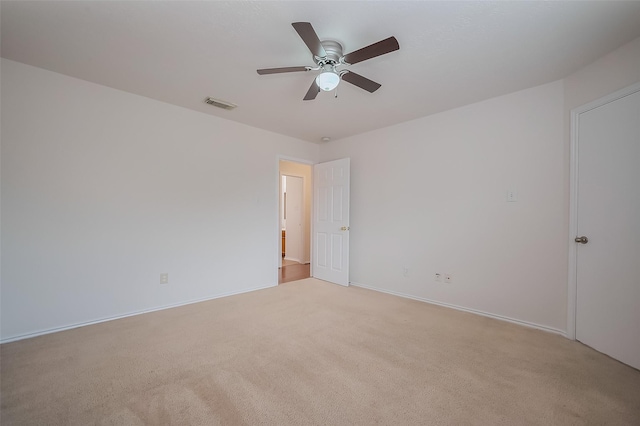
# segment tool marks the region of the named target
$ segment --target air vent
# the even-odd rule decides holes
[[[206,103],[213,106],[227,110],[232,110],[236,108],[238,106],[231,103],[209,97],[205,99],[205,103]]]

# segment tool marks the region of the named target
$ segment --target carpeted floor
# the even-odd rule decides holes
[[[454,424],[459,425],[505,425],[640,424],[640,372],[578,343],[559,336],[500,321],[354,287],[347,288],[309,279],[263,290],[56,333],[1,345],[1,425],[191,425],[313,425],[379,424],[400,425]]]

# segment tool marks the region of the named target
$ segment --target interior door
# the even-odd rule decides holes
[[[314,190],[313,250],[312,274],[316,278],[345,286],[349,286],[349,217],[350,183],[350,159],[346,158],[325,163],[315,164],[314,169],[314,178],[313,182]]]
[[[591,347],[636,368],[640,368],[640,86],[636,91],[620,98],[579,114],[577,124],[578,195],[577,210],[578,222],[576,275],[577,280],[576,315],[576,339]]]

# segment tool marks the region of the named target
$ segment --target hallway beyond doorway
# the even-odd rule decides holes
[[[301,264],[297,262],[292,261],[283,259],[283,266],[279,269],[278,280],[278,284],[281,284],[311,277],[310,276],[310,264]]]

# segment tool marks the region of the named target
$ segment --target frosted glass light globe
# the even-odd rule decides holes
[[[335,89],[339,83],[340,79],[336,73],[328,71],[320,73],[316,78],[316,83],[321,90],[326,91],[330,91]]]

